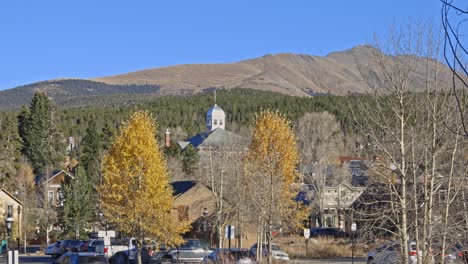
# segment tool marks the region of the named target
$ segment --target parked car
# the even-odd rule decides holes
[[[310,236],[313,237],[319,237],[323,236],[328,237],[347,237],[350,235],[339,228],[326,227],[320,228],[321,227],[318,228],[312,228],[310,232]]]
[[[47,255],[52,255],[50,256],[55,257],[58,252],[58,248],[59,248],[62,241],[59,240],[52,244],[51,244],[44,249],[44,254]]]
[[[225,263],[244,264],[252,264],[256,263],[255,256],[247,249],[232,248],[230,249],[222,248],[220,249],[216,249],[210,254],[203,259],[203,264]]]
[[[59,257],[65,253],[72,250],[75,246],[79,244],[80,241],[75,239],[71,239],[73,240],[60,240],[55,242],[54,244],[50,245],[45,249],[44,254],[46,255],[50,255],[54,258],[58,258]]]
[[[458,244],[449,245],[445,250],[444,259],[445,257],[445,263],[463,263],[468,264],[468,250],[463,248],[460,244],[456,243]],[[440,258],[441,251],[440,250],[437,254],[437,258]]]
[[[95,252],[104,253],[104,240],[100,239],[91,239],[86,245],[86,251],[89,252]]]
[[[392,263],[396,263],[399,261],[401,254],[401,249],[400,245],[395,243],[391,241],[388,242],[384,244],[383,244],[372,251],[369,252],[367,258],[367,264]]]
[[[168,252],[161,255],[158,259],[157,263],[165,263],[163,264],[170,263],[202,263],[203,260],[205,256],[209,255],[212,251],[211,250],[207,250],[200,248],[196,249],[173,249]]]
[[[61,257],[56,260],[51,263],[53,264],[108,264],[108,262],[105,256],[101,254],[94,253],[88,252],[68,252],[64,254]]]
[[[272,247],[272,251],[271,253],[273,258],[279,260],[289,260],[289,255],[281,250],[279,246],[275,244],[272,244],[271,247]],[[262,249],[261,250],[263,255],[266,256],[268,255],[268,245],[267,243],[263,243],[262,245]],[[250,249],[251,254],[255,255],[256,257],[257,247],[257,243],[254,243]]]
[[[87,252],[87,247],[90,241],[86,240],[80,240],[80,242],[75,246],[73,251],[78,252]]]
[[[401,248],[400,244],[390,241],[380,246],[374,250],[368,253],[367,260],[367,264],[392,263],[398,263],[401,258]],[[416,242],[413,241],[408,244],[408,264],[414,264],[418,263],[417,259],[419,258],[419,262],[420,264],[423,258],[423,254],[421,250],[417,253]],[[434,263],[435,261],[432,254],[430,257],[429,263]]]

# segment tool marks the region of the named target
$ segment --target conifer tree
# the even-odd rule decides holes
[[[195,167],[199,160],[199,156],[197,150],[190,143],[182,153],[182,155],[183,171],[188,174],[193,174]]]
[[[186,224],[176,220],[171,216],[174,200],[172,195],[173,191],[170,185],[166,162],[155,138],[156,122],[148,112],[139,111],[132,114],[128,122],[124,123],[111,145],[108,153],[103,158],[103,184],[99,189],[104,215],[112,225],[119,227],[124,234],[140,238],[151,237],[170,245],[178,244],[182,242],[181,234],[186,231]]]
[[[67,177],[61,191],[61,195],[59,211],[59,219],[64,235],[69,236],[73,236],[77,238],[86,234],[80,232],[91,228],[91,223],[95,216],[95,209],[93,191],[93,187],[91,182],[84,169],[81,165],[78,165],[76,169],[75,176],[73,179]]]
[[[6,116],[0,119],[0,182],[0,186],[6,188],[10,190],[16,171],[19,162],[21,142],[19,137],[17,125],[16,120],[10,116]]]
[[[96,122],[92,119],[91,119],[86,130],[86,134],[83,138],[81,146],[81,153],[80,157],[81,163],[91,181],[96,185],[100,182],[100,166],[102,153],[102,149],[100,137],[99,133],[96,126]]]
[[[20,133],[23,143],[23,147],[22,152],[30,161],[35,173],[44,172],[46,167],[49,165],[56,165],[61,159],[61,151],[64,147],[63,141],[63,137],[58,131],[56,127],[55,112],[55,107],[44,93],[36,93],[31,102],[28,112],[23,112],[20,116],[20,123],[19,125]]]

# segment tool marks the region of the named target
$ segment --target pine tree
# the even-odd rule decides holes
[[[95,119],[91,119],[88,124],[85,135],[83,138],[81,146],[81,153],[80,157],[81,163],[86,172],[86,173],[96,187],[100,182],[100,165],[101,161],[102,151],[100,136],[97,129]]]
[[[171,216],[174,200],[166,166],[166,162],[155,138],[156,126],[155,121],[148,112],[134,112],[128,122],[124,123],[103,160],[103,184],[99,189],[104,215],[110,223],[118,227],[126,234],[140,238],[147,237],[153,237],[167,244],[177,244],[182,242],[181,234],[186,231],[186,225],[175,220]]]
[[[55,107],[44,93],[36,93],[32,100],[29,108],[29,112],[23,112],[20,116],[19,120],[20,120],[19,128],[23,143],[22,153],[30,160],[35,173],[44,172],[48,165],[56,166],[61,159],[61,152],[64,148],[63,137],[57,130],[55,122]]]
[[[76,170],[74,179],[67,178],[62,188],[59,211],[59,217],[64,236],[72,236],[78,238],[86,234],[79,232],[91,229],[91,223],[95,216],[95,208],[93,190],[93,185],[82,166],[79,164]]]
[[[16,120],[11,116],[6,116],[0,119],[0,182],[0,186],[7,189],[11,190],[14,180],[15,173],[19,163],[20,151],[21,143],[20,138],[18,132]]]
[[[188,174],[193,174],[195,165],[197,165],[199,160],[199,156],[197,150],[190,143],[182,153],[182,155],[183,171]]]

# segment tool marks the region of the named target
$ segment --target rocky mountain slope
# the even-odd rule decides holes
[[[4,110],[17,108],[29,102],[35,91],[45,91],[59,106],[68,107],[110,103],[117,104],[146,100],[163,95],[189,95],[209,91],[214,88],[223,89],[242,88],[264,90],[298,96],[311,96],[321,94],[344,95],[351,93],[365,93],[371,90],[361,76],[361,72],[364,67],[372,76],[375,54],[375,49],[369,46],[358,46],[351,49],[339,52],[335,52],[323,57],[288,53],[273,55],[266,55],[262,57],[228,64],[194,64],[150,69],[112,76],[103,77],[86,80],[78,79],[64,79],[39,82],[6,90],[0,92],[0,109]],[[416,58],[415,72],[412,83],[415,90],[423,88],[425,79],[423,75],[426,63],[425,58]],[[448,68],[442,67],[442,78],[449,78]],[[386,59],[395,59],[390,56]]]

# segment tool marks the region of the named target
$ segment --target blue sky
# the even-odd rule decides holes
[[[371,43],[375,34],[383,34],[393,25],[411,21],[440,22],[440,4],[439,0],[329,0],[325,1],[295,0],[231,0],[187,1],[177,0],[73,0],[1,0],[0,8],[0,90],[43,80],[65,77],[88,78],[124,73],[149,68],[181,64],[234,62],[267,54],[287,52],[321,55],[350,48],[359,44]]]

